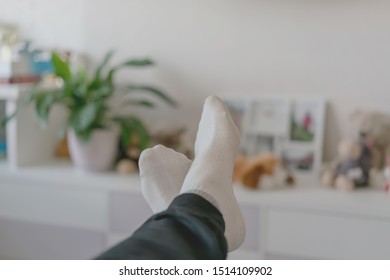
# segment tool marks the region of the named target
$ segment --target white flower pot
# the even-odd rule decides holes
[[[98,172],[107,171],[113,168],[118,152],[118,147],[119,135],[117,131],[113,129],[97,129],[93,131],[89,140],[88,141],[84,141],[77,137],[73,130],[69,128],[68,133],[68,145],[71,158],[75,166],[80,170],[92,172]]]

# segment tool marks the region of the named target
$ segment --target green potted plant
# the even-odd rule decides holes
[[[71,157],[76,167],[86,171],[104,171],[110,169],[113,165],[117,155],[119,140],[126,147],[133,136],[137,137],[141,150],[147,147],[149,139],[148,131],[141,120],[132,115],[117,115],[113,113],[109,106],[111,99],[115,96],[136,92],[143,92],[154,95],[174,107],[175,102],[167,95],[157,88],[147,85],[137,85],[131,84],[119,86],[114,81],[115,74],[121,69],[130,67],[135,68],[145,67],[155,65],[150,59],[129,59],[107,70],[113,52],[108,52],[92,76],[88,75],[86,69],[72,71],[70,65],[57,54],[52,53],[52,61],[56,76],[62,80],[62,86],[55,88],[48,88],[36,87],[29,96],[28,103],[34,105],[38,118],[43,122],[47,122],[50,111],[54,105],[62,105],[68,110],[67,122],[68,144]],[[126,104],[150,108],[154,107],[154,103],[146,99],[136,99],[126,99]]]

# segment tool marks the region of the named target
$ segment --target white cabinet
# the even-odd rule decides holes
[[[231,254],[231,258],[297,259],[390,259],[390,248],[386,245],[390,235],[390,196],[382,191],[370,190],[360,190],[350,193],[342,193],[329,189],[312,186],[287,190],[256,192],[237,189],[236,193],[241,204],[246,221],[248,232],[246,240],[240,250]],[[250,204],[250,208],[245,207]]]
[[[390,248],[385,244],[390,235],[390,220],[379,219],[346,215],[337,215],[326,213],[307,212],[291,210],[271,210],[269,213],[268,242],[268,252],[282,256],[298,256],[304,258],[337,259],[390,259]]]
[[[17,171],[10,171],[6,164],[0,164],[0,258],[25,259],[89,259],[132,234],[153,213],[142,197],[139,176],[119,176],[115,174],[85,174],[77,172],[71,165],[58,162],[47,166],[22,168]],[[243,213],[247,229],[246,239],[240,249],[228,255],[232,259],[390,259],[390,250],[387,245],[390,234],[390,196],[379,191],[357,191],[353,193],[341,193],[331,190],[312,186],[307,188],[299,188],[276,191],[252,191],[239,188],[234,188]]]
[[[22,221],[15,219],[0,218],[0,259],[88,259],[98,254],[104,248],[105,242],[105,236],[101,231],[75,227],[48,224],[44,223]]]

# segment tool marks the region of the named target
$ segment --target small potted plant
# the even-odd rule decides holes
[[[136,91],[151,94],[174,106],[175,102],[159,89],[148,85],[137,85],[131,84],[118,86],[114,81],[115,74],[123,68],[132,67],[136,68],[150,66],[154,64],[150,59],[129,59],[107,70],[108,64],[114,52],[109,52],[105,57],[91,77],[87,73],[86,68],[73,71],[68,63],[55,53],[52,54],[52,61],[56,77],[61,79],[62,85],[57,88],[51,88],[37,87],[32,90],[28,98],[28,103],[34,105],[39,121],[47,122],[50,111],[54,105],[62,105],[68,110],[67,125],[68,146],[71,158],[76,167],[86,171],[104,171],[110,169],[113,165],[117,156],[119,140],[125,148],[135,135],[141,150],[147,147],[149,139],[149,133],[141,120],[132,115],[117,115],[113,113],[109,106],[112,98],[121,94],[131,93]],[[126,104],[151,108],[154,107],[154,103],[146,99],[126,99]],[[13,117],[9,116],[6,121]]]

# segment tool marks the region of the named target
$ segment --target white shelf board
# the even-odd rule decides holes
[[[312,180],[301,181],[299,186],[289,188],[270,190],[253,190],[247,189],[241,186],[235,186],[234,190],[240,204],[250,204],[257,205],[261,207],[267,207],[271,206],[286,210],[301,211],[305,211],[309,210],[313,211],[330,213],[361,217],[390,218],[390,194],[374,188],[359,189],[352,192],[341,192],[330,188],[320,187],[319,183]],[[114,172],[100,173],[84,173],[74,168],[69,161],[57,161],[59,160],[47,164],[28,167],[15,170],[11,170],[5,162],[0,162],[0,186],[3,182],[18,183],[22,183],[26,182],[27,187],[29,181],[41,182],[42,187],[57,188],[67,188],[96,191],[121,191],[141,194],[140,178],[138,174],[128,175],[120,175]]]
[[[0,181],[7,180],[10,182],[17,182],[23,180],[34,180],[38,182],[42,182],[42,186],[46,186],[51,188],[60,187],[96,190],[113,190],[135,192],[141,192],[140,185],[140,180],[138,174],[130,175],[120,175],[114,172],[98,173],[86,173],[76,169],[68,160],[57,160],[46,164],[24,167],[15,170],[11,168],[4,162],[0,162]]]
[[[279,190],[255,191],[240,188],[236,188],[235,191],[238,201],[248,203],[258,204],[262,207],[272,206],[282,209],[289,209],[297,211],[307,211],[307,210],[320,212],[333,213],[336,215],[342,214],[363,217],[390,218],[390,194],[380,190],[371,188],[362,189],[358,189],[352,192],[342,192],[326,187],[322,187],[318,185],[296,187],[288,189]]]

